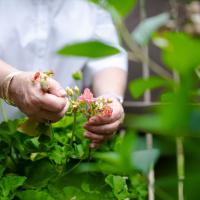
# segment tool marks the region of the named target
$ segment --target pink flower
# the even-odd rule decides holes
[[[80,101],[84,102],[91,103],[95,101],[95,98],[93,98],[93,93],[89,90],[91,89],[87,88],[84,90],[84,92],[79,98]]]
[[[38,80],[40,76],[40,72],[37,72],[34,74],[33,81],[37,81]]]
[[[107,105],[104,109],[102,114],[107,117],[111,117],[113,112],[113,109],[109,106]]]

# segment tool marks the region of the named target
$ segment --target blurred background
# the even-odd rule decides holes
[[[147,2],[146,0],[147,17],[151,17],[168,11],[171,9],[169,0],[148,0]],[[132,32],[140,22],[140,17],[139,6],[137,3],[137,5],[133,12],[128,16],[126,20],[126,24],[130,32]],[[138,102],[138,100],[134,100],[127,89],[125,97],[125,107],[127,112],[132,111],[137,112],[141,112],[141,108],[143,108],[143,106],[133,102]],[[129,62],[129,66],[128,81],[129,82],[134,79],[140,77],[142,77],[142,68],[141,63]],[[158,63],[163,66],[163,65],[160,58],[160,50],[156,47],[154,45],[150,44],[149,51],[150,57]],[[158,98],[159,90],[156,90],[152,92],[152,100],[157,102]],[[151,72],[152,76],[155,73]],[[142,98],[141,101],[143,100]]]
[[[161,152],[161,156],[158,162],[155,167],[155,176],[156,184],[155,188],[156,192],[156,199],[164,199],[168,200],[173,199],[178,199],[177,190],[177,185],[178,177],[177,179],[176,152],[176,142],[173,138],[162,136],[154,135],[154,147],[159,148]],[[200,179],[200,158],[199,154],[200,150],[200,142],[199,138],[187,138],[184,140],[185,156],[185,166],[186,172],[185,187],[186,199],[191,200],[196,200],[200,199],[200,193],[199,189]],[[126,113],[138,113],[136,114],[147,113],[151,110],[151,106],[145,106],[137,101],[141,102],[145,99],[143,97],[139,100],[133,99],[127,87],[124,106],[125,106]],[[164,0],[146,0],[147,17],[154,16],[172,9],[171,4],[174,1]],[[129,82],[135,79],[143,76],[142,67],[141,63],[138,63],[130,61],[129,66],[128,80]],[[126,25],[131,33],[137,25],[138,25],[140,21],[140,17],[139,6],[137,5],[135,10],[128,16],[126,20]],[[164,67],[163,62],[162,64],[161,59],[160,50],[151,43],[150,42],[149,49],[149,54],[151,58]],[[159,94],[161,90],[157,89],[151,92],[151,97],[153,102],[156,102],[160,100]],[[141,144],[145,145],[145,133],[140,133]],[[182,3],[186,3],[188,1],[182,1]],[[155,75],[152,71],[150,75]]]

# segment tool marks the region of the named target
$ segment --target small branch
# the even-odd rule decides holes
[[[149,49],[147,45],[141,48],[143,57],[142,61],[143,77],[144,79],[148,79],[150,77],[149,60]],[[155,190],[154,186],[155,182],[154,167],[153,165],[152,165],[149,171],[148,176],[148,199],[150,200],[154,200],[155,198]],[[141,0],[139,1],[140,5],[140,17],[141,21],[146,19],[146,0]],[[153,137],[151,133],[146,133],[146,141],[147,149],[150,150],[153,148]],[[151,104],[151,94],[150,90],[147,90],[144,94],[144,102],[148,104]]]
[[[177,161],[177,165],[178,181],[178,200],[184,200],[184,188],[185,172],[185,168],[184,170],[185,166],[184,159],[184,154],[183,139],[181,137],[177,137],[176,141],[176,145]],[[180,78],[179,74],[174,71],[173,72],[174,80],[176,83],[180,83]]]
[[[184,185],[185,173],[184,164],[185,166],[184,161],[185,163],[184,159],[184,155],[183,140],[181,137],[180,138],[179,136],[176,140],[177,154],[177,165],[178,181],[178,199],[180,200],[184,200]]]
[[[72,146],[72,142],[73,143],[76,131],[76,120],[77,114],[75,111],[73,114],[74,120],[73,118],[73,123],[72,136],[70,143]]]
[[[155,73],[161,77],[165,79],[170,80],[172,79],[172,75],[166,70],[161,66],[155,62],[155,61],[150,58],[149,59],[149,68]],[[130,61],[139,62],[143,62],[144,58],[142,61],[136,56],[131,52],[128,52],[128,58]]]

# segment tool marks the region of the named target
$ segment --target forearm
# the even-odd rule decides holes
[[[100,95],[112,93],[120,96],[124,96],[124,94],[126,87],[127,77],[127,73],[124,71],[118,68],[107,68],[96,74],[93,80],[93,89],[95,96],[100,96]]]

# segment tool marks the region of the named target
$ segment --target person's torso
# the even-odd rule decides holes
[[[63,87],[67,85],[73,84],[71,77],[72,72],[76,71],[84,66],[86,59],[82,58],[63,57],[56,54],[56,51],[68,43],[71,43],[77,41],[82,41],[90,39],[93,35],[95,23],[95,10],[93,5],[88,3],[86,0],[23,0],[19,1],[7,0],[0,0],[0,25],[1,29],[0,34],[0,58],[17,68],[26,71],[35,71],[39,70],[43,71],[50,69],[56,73],[55,78],[60,82]]]

